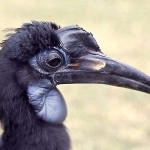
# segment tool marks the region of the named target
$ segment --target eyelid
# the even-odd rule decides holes
[[[53,51],[53,49],[57,51],[63,56],[66,63],[65,64],[68,62],[69,58],[69,56],[66,51],[63,50],[65,49],[60,48],[59,50],[57,47],[53,47],[52,49]]]
[[[34,69],[40,73],[45,74],[53,74],[53,73],[58,71],[59,68],[59,70],[61,69],[65,67],[66,67],[69,62],[69,56],[62,50],[64,49],[60,49],[58,48],[54,47],[49,50],[46,50],[41,52],[29,60],[29,62],[30,66],[34,68]],[[61,65],[57,67],[53,67],[49,66],[49,68],[44,65],[42,61],[44,61],[45,64],[47,64],[46,57],[47,56],[52,53],[58,53],[58,56],[59,54],[62,59],[63,59],[62,64],[59,64]]]

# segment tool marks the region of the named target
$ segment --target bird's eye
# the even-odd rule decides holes
[[[53,74],[51,73],[55,72],[65,65],[66,65],[68,61],[68,57],[64,51],[61,49],[53,48],[50,50],[46,50],[42,52],[41,52],[34,57],[30,59],[29,63],[34,69],[43,74]]]
[[[54,53],[54,55],[53,53],[49,59],[48,58],[47,64],[51,67],[56,68],[54,67],[59,67],[59,64],[60,66],[62,62],[62,58],[60,57],[61,56],[56,53]]]
[[[53,51],[54,52],[45,51],[44,53],[40,53],[37,58],[37,62],[39,66],[40,67],[44,70],[48,72],[53,71],[54,71],[63,65],[64,60],[62,56],[62,55],[57,52]]]

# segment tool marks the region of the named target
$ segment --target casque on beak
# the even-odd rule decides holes
[[[148,93],[150,93],[150,77],[134,68],[127,65],[119,62],[108,57],[101,52],[95,40],[92,35],[81,28],[77,26],[73,26],[69,27],[63,28],[58,32],[59,37],[62,42],[64,48],[68,50],[68,53],[73,57],[70,57],[70,60],[67,66],[57,72],[56,73],[54,77],[56,84],[62,84],[83,83],[98,83],[111,85],[128,88]],[[77,55],[73,54],[75,53],[79,53]]]

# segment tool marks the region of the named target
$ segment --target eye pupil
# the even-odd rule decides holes
[[[56,58],[52,59],[48,61],[48,65],[52,67],[56,67],[60,65],[61,61],[61,59],[59,58]]]

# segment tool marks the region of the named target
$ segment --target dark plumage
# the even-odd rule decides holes
[[[0,150],[70,150],[70,140],[63,123],[65,119],[67,110],[64,99],[56,87],[59,84],[84,83],[97,83],[106,84],[123,87],[150,93],[150,77],[135,69],[108,57],[102,53],[97,43],[92,34],[87,32],[78,26],[72,26],[61,28],[54,23],[36,22],[25,24],[20,28],[15,29],[15,33],[8,35],[8,38],[1,44],[2,48],[0,52],[0,119],[4,131],[1,142]]]
[[[56,46],[60,43],[55,33],[58,27],[54,24],[34,22],[30,24],[25,24],[20,28],[16,29],[16,33],[9,36],[7,40],[2,43],[2,49],[0,52],[0,118],[4,131],[2,138],[3,142],[3,146],[0,150],[68,150],[70,146],[70,140],[65,128],[62,124],[58,125],[52,125],[38,118],[30,105],[28,101],[27,92],[27,86],[30,81],[37,78],[45,78],[43,76],[32,69],[27,62],[29,59],[40,51],[53,45]]]
[[[57,47],[60,43],[60,42],[55,32],[59,27],[56,24],[52,23],[43,22],[39,22],[33,21],[35,22],[23,24],[21,28],[14,29],[15,33],[13,34],[8,34],[8,39],[2,43],[3,50],[4,50],[6,55],[10,58],[18,60],[22,62],[26,62],[40,51],[45,49],[51,46],[55,46]]]

